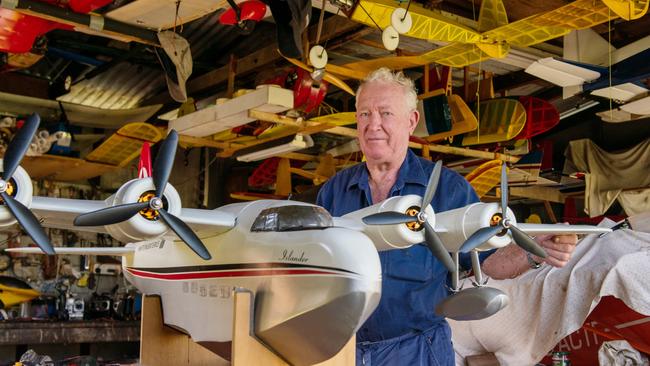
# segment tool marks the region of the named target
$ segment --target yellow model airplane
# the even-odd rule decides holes
[[[404,35],[431,41],[449,42],[449,44],[421,55],[388,57],[346,64],[342,67],[328,64],[324,69],[330,73],[351,78],[358,78],[359,74],[364,74],[382,66],[394,69],[401,69],[435,63],[456,67],[462,67],[492,58],[501,58],[507,55],[511,46],[527,47],[568,34],[571,30],[589,28],[618,17],[628,20],[637,19],[645,15],[648,9],[649,0],[578,0],[551,11],[538,14],[513,22],[509,23],[504,5],[501,0],[482,0],[477,31],[462,25],[444,16],[415,4],[411,4],[408,11],[412,19],[412,26]],[[391,15],[399,6],[397,2],[390,0],[359,0],[349,17],[353,20],[375,27],[375,22],[382,30],[391,25]]]
[[[29,301],[39,296],[39,292],[35,290],[25,282],[17,278],[6,276],[0,276],[0,309],[4,308],[8,308],[23,302]]]

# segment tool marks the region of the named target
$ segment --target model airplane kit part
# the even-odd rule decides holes
[[[631,83],[626,83],[617,85],[594,90],[591,91],[591,94],[605,98],[612,99],[621,102],[626,102],[630,100],[639,95],[642,95],[648,92],[648,89]]]
[[[288,143],[246,154],[237,157],[237,160],[247,162],[261,160],[283,154],[300,150],[307,148],[312,147],[314,143],[310,135],[296,134],[293,140]]]
[[[475,108],[475,112],[479,117],[479,122],[478,129],[464,135],[462,142],[463,146],[492,143],[510,140],[516,137],[523,129],[526,123],[527,116],[525,107],[518,100],[503,98],[499,98],[480,102]]]
[[[221,104],[214,105],[175,119],[169,122],[169,129],[176,129],[180,134],[198,137],[204,137],[254,121],[249,115],[249,110],[254,110],[271,113],[279,113],[293,108],[293,91],[275,86],[264,85],[251,92],[229,100]]]

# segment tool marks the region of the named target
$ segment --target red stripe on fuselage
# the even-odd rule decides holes
[[[254,277],[261,276],[284,275],[323,275],[340,274],[342,273],[319,270],[303,269],[274,269],[252,270],[237,270],[223,271],[201,272],[171,273],[156,273],[141,271],[129,268],[127,268],[127,271],[136,276],[141,277],[168,280],[178,280],[201,279],[213,278],[232,277]]]

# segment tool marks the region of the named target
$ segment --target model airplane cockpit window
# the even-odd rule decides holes
[[[291,205],[287,206],[275,207],[263,210],[256,218],[251,228],[252,232],[273,231],[279,232],[286,231],[304,230],[315,229],[322,229],[334,226],[331,215],[327,211],[320,207],[296,205]]]

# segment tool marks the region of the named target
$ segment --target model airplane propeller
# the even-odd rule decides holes
[[[40,117],[36,114],[32,114],[26,120],[23,126],[16,134],[8,146],[2,162],[4,171],[0,180],[0,195],[3,201],[13,216],[32,239],[44,252],[50,255],[55,254],[53,247],[43,229],[34,215],[27,207],[13,196],[19,188],[15,181],[12,179],[31,143],[40,123]]]
[[[152,210],[154,215],[160,217],[197,255],[206,260],[211,259],[211,255],[205,246],[188,225],[172,214],[166,211],[164,207],[163,196],[173,164],[178,142],[178,133],[172,129],[162,144],[154,162],[153,174],[153,181],[155,189],[154,197],[142,196],[139,202],[122,204],[79,215],[74,220],[74,226],[105,226],[120,223],[147,209]]]
[[[508,188],[507,171],[505,163],[502,165],[501,176],[501,216],[496,216],[495,219],[496,224],[493,226],[484,227],[478,230],[467,239],[460,248],[461,252],[466,253],[476,248],[495,235],[501,232],[510,231],[515,243],[525,250],[540,257],[545,258],[547,254],[530,236],[513,224],[511,220],[505,217],[508,207]]]
[[[436,192],[442,166],[442,161],[437,161],[428,182],[426,190],[420,204],[420,209],[411,211],[407,214],[393,211],[387,211],[369,215],[361,219],[365,224],[370,225],[412,224],[415,224],[416,229],[420,229],[424,225],[424,232],[425,242],[433,255],[445,265],[450,272],[456,271],[456,266],[453,262],[448,252],[436,232],[427,219],[426,209],[431,207],[431,202]]]

